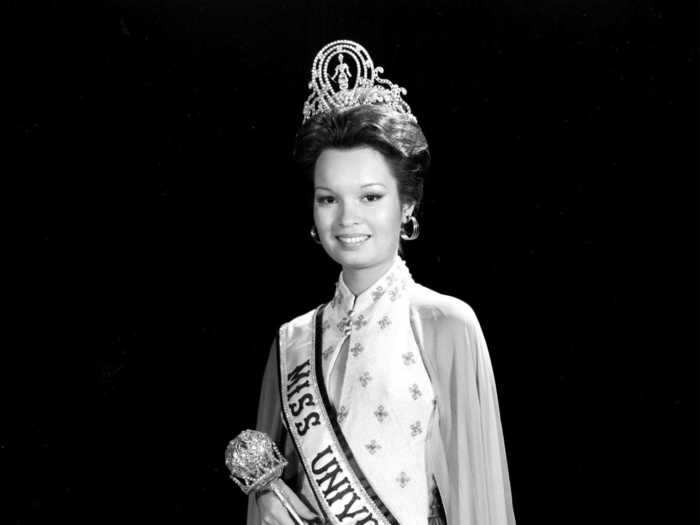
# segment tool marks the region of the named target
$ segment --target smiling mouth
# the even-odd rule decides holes
[[[355,235],[351,236],[336,236],[336,239],[341,243],[348,246],[355,246],[360,244],[367,240],[372,236],[369,235]]]

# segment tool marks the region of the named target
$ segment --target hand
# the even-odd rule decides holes
[[[257,504],[259,509],[262,523],[266,525],[296,525],[295,521],[290,515],[280,500],[270,488],[256,497]],[[277,489],[279,489],[300,517],[308,522],[320,522],[319,517],[307,507],[295,493],[280,479],[273,481]]]

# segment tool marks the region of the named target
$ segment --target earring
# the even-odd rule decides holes
[[[318,244],[321,244],[315,225],[311,226],[310,235],[314,242]]]
[[[410,216],[406,222],[402,223],[401,228],[401,232],[400,236],[402,240],[411,241],[417,239],[419,235],[420,231],[419,224],[415,216]],[[408,223],[409,219],[411,223],[410,233],[407,232],[405,227]]]

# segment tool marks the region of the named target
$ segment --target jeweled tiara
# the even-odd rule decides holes
[[[316,114],[328,112],[334,109],[345,109],[367,104],[376,104],[385,105],[417,122],[409,106],[401,97],[407,93],[406,89],[378,76],[384,72],[382,67],[375,67],[371,58],[363,46],[351,40],[338,40],[325,45],[315,57],[312,68],[312,78],[308,85],[312,92],[304,104],[303,113],[303,123]]]

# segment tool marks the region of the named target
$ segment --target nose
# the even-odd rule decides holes
[[[343,202],[340,207],[340,211],[338,219],[339,226],[343,227],[347,227],[352,226],[358,223],[358,219],[357,210],[355,206],[351,203],[347,202]]]

